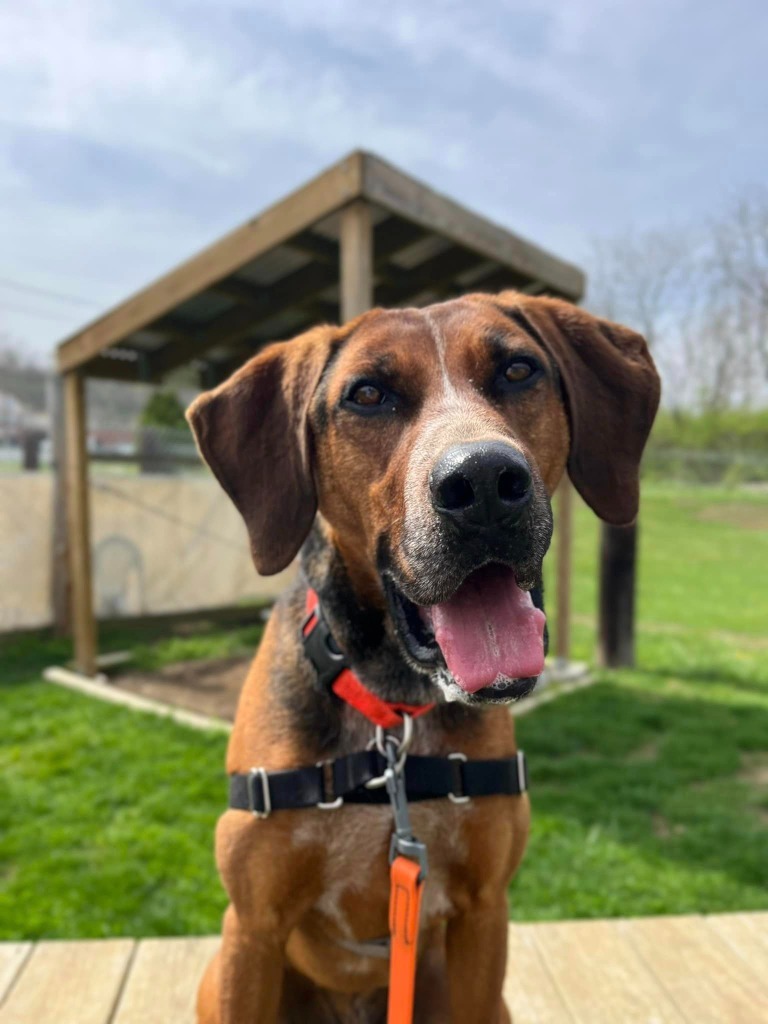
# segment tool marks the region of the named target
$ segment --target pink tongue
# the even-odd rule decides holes
[[[540,675],[544,666],[543,634],[545,621],[544,613],[533,606],[530,595],[518,586],[512,569],[497,565],[486,567],[472,574],[449,601],[423,609],[424,616],[429,620],[448,667],[456,682],[466,691],[472,693],[490,685],[499,677],[517,679]]]

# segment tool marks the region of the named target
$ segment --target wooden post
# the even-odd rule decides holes
[[[358,199],[341,210],[340,243],[340,305],[341,321],[345,322],[358,316],[373,306],[373,230],[370,205]]]
[[[556,607],[557,611],[555,625],[555,654],[558,665],[562,667],[570,660],[571,634],[571,592],[573,487],[567,475],[563,475],[556,493],[555,521],[556,529]]]
[[[636,563],[638,528],[636,524],[624,528],[603,524],[601,537],[598,645],[598,661],[604,667],[633,667],[635,660],[634,622]]]
[[[64,409],[66,438],[67,514],[72,592],[72,617],[76,668],[87,676],[95,675],[97,645],[95,620],[93,612],[88,479],[85,391],[84,377],[79,371],[70,371],[64,375]]]
[[[70,635],[71,629],[71,596],[67,512],[66,477],[66,455],[63,377],[57,374],[48,378],[46,392],[52,444],[53,460],[51,582],[51,602],[54,632],[58,636]]]
[[[40,447],[45,435],[42,431],[32,428],[26,428],[22,434],[22,471],[29,472],[34,472],[39,470],[40,466]]]

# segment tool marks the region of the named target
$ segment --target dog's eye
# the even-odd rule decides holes
[[[511,383],[520,383],[530,378],[534,372],[534,369],[530,363],[522,361],[513,361],[506,369],[504,374],[507,380]]]
[[[368,407],[379,405],[383,403],[385,397],[383,392],[373,384],[361,384],[352,391],[349,396],[349,401],[359,406]]]
[[[528,356],[518,355],[510,360],[507,364],[503,366],[496,380],[496,387],[499,393],[504,395],[524,390],[536,383],[543,374],[542,368],[536,359]]]

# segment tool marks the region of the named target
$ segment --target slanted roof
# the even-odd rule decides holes
[[[340,210],[357,199],[370,203],[374,232],[374,304],[385,306],[420,305],[471,290],[497,290],[504,287],[557,295],[576,301],[584,291],[584,274],[575,267],[434,191],[373,155],[358,150],[59,344],[58,365],[62,372],[78,369],[91,376],[153,382],[185,364],[196,364],[207,386],[223,378],[267,341],[285,339],[316,322],[339,322],[339,246]]]

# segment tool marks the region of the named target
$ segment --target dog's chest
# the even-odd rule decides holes
[[[389,883],[389,845],[393,827],[392,813],[388,806],[349,805],[337,811],[329,811],[323,820],[306,821],[294,832],[293,843],[322,849],[322,893],[313,910],[330,922],[343,938],[354,939],[370,931],[367,922],[375,921],[383,935],[386,929]],[[426,927],[449,915],[453,908],[449,880],[452,872],[467,857],[461,818],[467,809],[442,800],[411,804],[410,811],[414,834],[428,846],[429,874],[422,905],[422,925]]]

